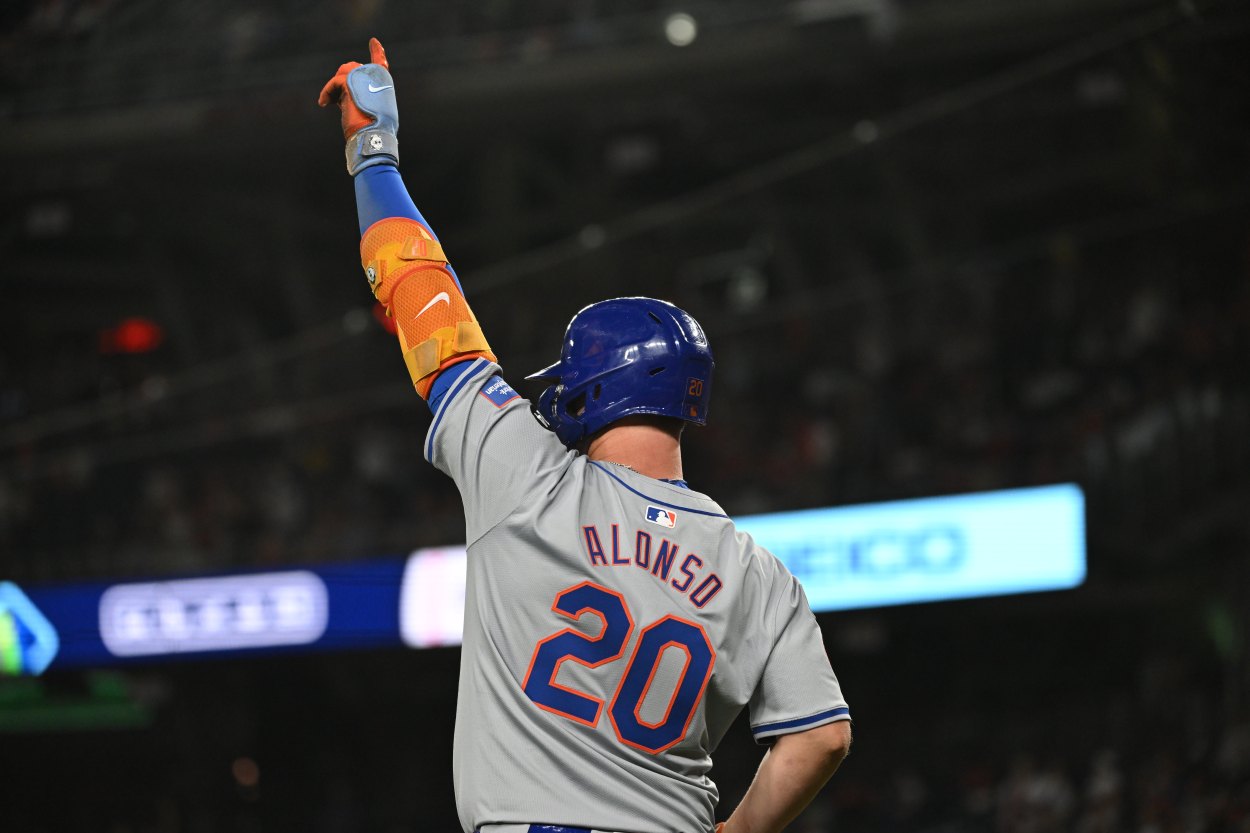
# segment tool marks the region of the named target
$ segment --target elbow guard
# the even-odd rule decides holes
[[[403,357],[418,394],[425,400],[439,371],[460,361],[481,356],[496,361],[476,319],[447,268],[448,263],[441,246],[419,222],[405,218],[389,218],[377,222],[366,231],[361,242],[362,265],[374,295],[395,321]]]

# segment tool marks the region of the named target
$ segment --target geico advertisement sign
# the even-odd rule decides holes
[[[1081,585],[1086,573],[1083,494],[1076,485],[1062,485],[935,498],[740,517],[734,523],[777,556],[802,583],[814,611],[830,611],[1068,588]],[[412,648],[460,644],[464,609],[467,558],[463,546],[417,550],[408,560],[401,593],[400,628],[403,641]]]
[[[116,585],[104,591],[99,608],[100,635],[108,651],[118,657],[145,656],[308,644],[319,640],[327,627],[329,602],[326,586],[319,576],[305,570],[274,573]]]
[[[803,581],[819,580],[823,577],[855,575],[888,579],[910,573],[927,574],[949,574],[961,569],[968,564],[968,540],[965,528],[945,525],[896,529],[878,529],[858,537],[833,538],[824,540],[819,538],[787,544],[779,554],[793,573]]]
[[[1084,498],[1078,486],[1064,485],[737,518],[736,525],[781,559],[803,585],[813,609],[825,611],[1077,587],[1085,578]]]

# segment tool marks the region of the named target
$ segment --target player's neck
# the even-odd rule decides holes
[[[622,420],[592,437],[585,452],[591,460],[621,464],[647,477],[666,480],[684,480],[680,444],[680,425],[675,430],[667,426],[650,423],[634,423]]]

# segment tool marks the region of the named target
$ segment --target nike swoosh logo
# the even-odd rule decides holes
[[[450,302],[449,296],[447,292],[443,291],[434,296],[422,309],[414,318],[420,318],[423,314],[440,301],[449,304]]]
[[[393,85],[389,85],[377,87],[369,83],[368,88],[369,92],[373,93],[377,93],[387,89],[391,89]]]

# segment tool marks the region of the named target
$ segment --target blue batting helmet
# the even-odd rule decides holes
[[[573,317],[565,333],[560,360],[526,378],[552,382],[539,397],[535,413],[569,447],[617,420],[632,415],[655,415],[676,418],[705,425],[714,361],[705,334],[693,317],[670,303],[645,297],[608,299],[585,307]]]

